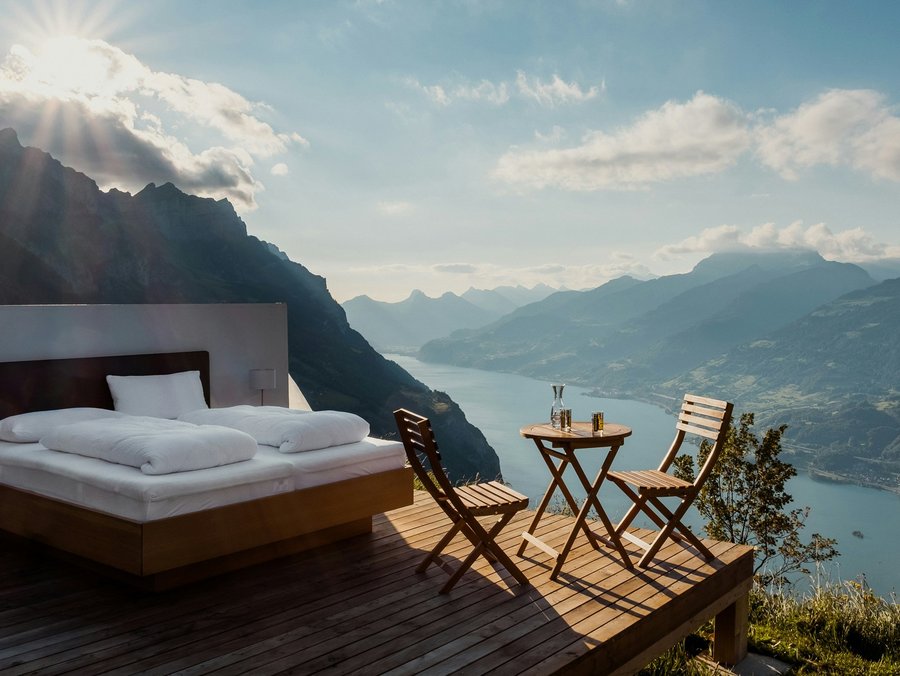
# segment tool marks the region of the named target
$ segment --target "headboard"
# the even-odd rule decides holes
[[[23,412],[83,406],[113,409],[113,402],[105,379],[106,375],[157,375],[193,370],[199,371],[207,404],[210,404],[210,382],[209,353],[205,351],[183,352],[8,362],[0,362],[0,419]]]

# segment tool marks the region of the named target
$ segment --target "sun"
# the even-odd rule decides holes
[[[93,2],[86,0],[40,0],[35,2],[12,6],[7,10],[13,15],[11,23],[17,26],[17,41],[33,49],[53,38],[68,37],[97,38],[107,40],[127,21],[127,16],[131,13],[123,3],[116,0]]]
[[[122,64],[128,61],[123,52],[111,44],[122,44],[115,36],[134,19],[133,7],[114,0],[102,2],[45,0],[27,4],[13,5],[7,8],[11,20],[8,25],[16,25],[15,40],[6,57],[8,71],[26,88],[36,94],[55,99],[88,98],[110,96],[122,85]]]

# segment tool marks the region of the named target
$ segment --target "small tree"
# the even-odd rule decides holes
[[[801,572],[809,574],[808,565],[829,560],[837,556],[836,541],[814,532],[809,543],[803,543],[799,536],[809,512],[809,507],[787,509],[793,499],[785,490],[785,483],[797,473],[792,464],[780,460],[781,441],[786,425],[767,430],[761,442],[751,431],[754,421],[754,413],[741,414],[739,427],[730,426],[717,463],[694,503],[706,522],[705,531],[711,538],[755,546],[756,550],[754,574],[763,585],[773,581],[784,582],[789,573]],[[683,479],[693,482],[694,464],[691,455],[680,455],[675,461],[675,474]],[[698,452],[698,462],[701,467],[713,446],[704,440]]]

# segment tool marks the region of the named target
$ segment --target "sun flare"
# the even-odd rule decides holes
[[[49,38],[33,53],[21,47],[18,54],[27,67],[26,79],[36,88],[43,90],[45,94],[60,98],[67,98],[79,95],[94,96],[108,92],[111,84],[109,80],[109,61],[104,56],[101,50],[101,43],[86,40],[72,36]]]

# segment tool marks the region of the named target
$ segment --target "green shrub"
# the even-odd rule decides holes
[[[751,592],[750,609],[749,647],[751,652],[772,656],[792,666],[791,674],[820,674],[885,676],[900,674],[900,608],[894,595],[887,599],[877,596],[863,583],[853,581],[844,583],[823,582],[815,585],[809,593],[797,594],[783,587],[764,588],[757,586]],[[698,676],[716,672],[696,660],[696,637],[689,637],[689,641],[677,645],[642,670],[644,676],[675,674]],[[712,624],[698,631],[702,638],[711,638]]]
[[[809,593],[796,595],[777,590],[754,589],[751,595],[750,642],[755,651],[771,655],[797,665],[798,673],[871,674],[900,674],[900,609],[893,594],[889,600],[877,596],[864,583],[850,581],[841,583],[826,582],[815,585]]]

